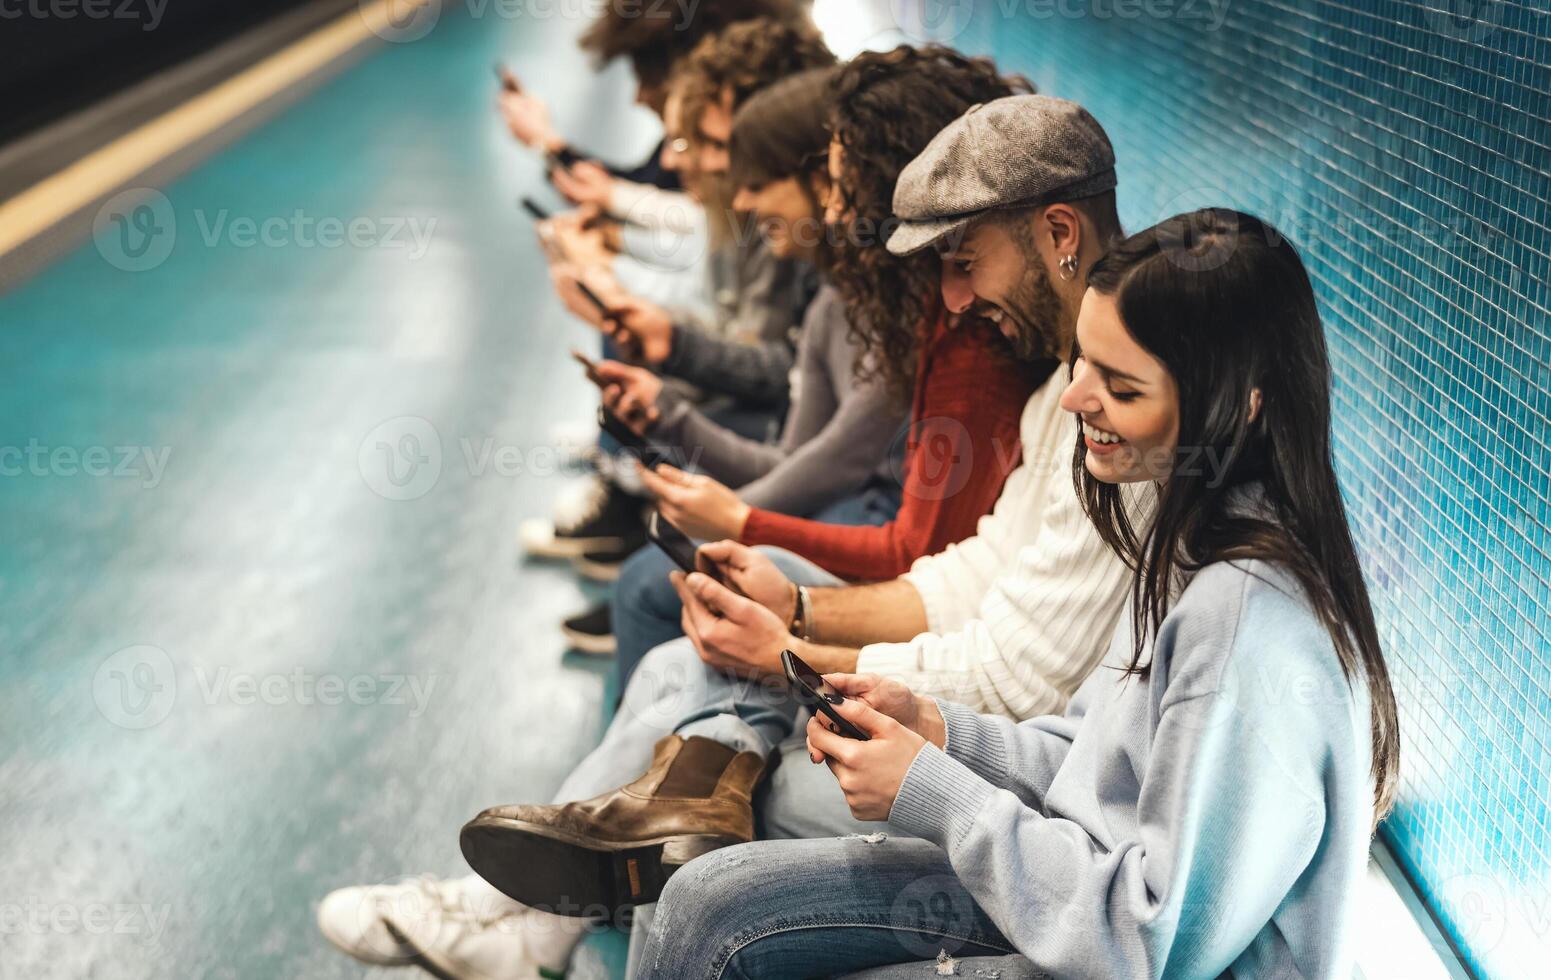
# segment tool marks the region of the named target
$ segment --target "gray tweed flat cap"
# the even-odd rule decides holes
[[[1027,207],[1096,195],[1116,187],[1115,156],[1107,135],[1090,113],[1074,102],[1042,95],[1017,95],[978,105],[946,127],[901,174],[895,190],[893,207],[900,224],[886,245],[893,254],[907,255],[961,234],[973,220],[991,210]]]

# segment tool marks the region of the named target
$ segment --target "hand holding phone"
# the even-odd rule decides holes
[[[649,468],[654,468],[667,462],[666,456],[647,442],[644,438],[637,434],[619,418],[600,405],[598,417],[600,427],[617,441],[624,448],[637,454],[643,464]]]
[[[870,736],[838,713],[834,706],[846,701],[845,697],[806,663],[789,650],[784,650],[781,655],[783,670],[797,700],[811,709],[824,715],[841,736],[855,740],[870,741]]]
[[[696,546],[682,531],[654,510],[649,517],[646,530],[648,538],[663,551],[687,574],[697,571]]]
[[[526,210],[535,221],[539,222],[548,221],[552,217],[551,213],[536,202],[532,197],[524,196],[520,202],[521,206]]]
[[[495,74],[503,91],[521,94],[522,90],[520,83],[507,67],[500,62],[496,62],[494,66]]]
[[[596,307],[599,314],[604,320],[615,319],[614,314],[608,305],[587,283],[577,277],[576,284],[580,292],[592,305]]]
[[[597,363],[579,351],[572,349],[569,355],[582,366],[587,377],[593,384],[601,389],[606,388],[609,384],[608,380],[600,373]]]

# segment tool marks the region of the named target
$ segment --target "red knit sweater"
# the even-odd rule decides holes
[[[978,318],[949,329],[942,315],[921,351],[913,398],[912,422],[906,449],[902,503],[894,520],[882,526],[855,527],[826,524],[755,508],[749,514],[740,540],[747,545],[774,545],[800,554],[836,575],[853,580],[886,580],[904,574],[918,557],[935,553],[974,534],[979,518],[991,510],[1008,475],[1021,459],[1019,424],[1023,408],[1037,382],[1007,357],[996,327]]]

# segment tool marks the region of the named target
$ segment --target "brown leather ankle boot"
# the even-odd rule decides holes
[[[741,753],[708,738],[673,736],[658,741],[650,770],[629,785],[590,800],[559,805],[513,805],[488,809],[464,826],[460,836],[461,849],[470,866],[496,888],[525,905],[562,915],[616,919],[622,910],[657,900],[668,878],[678,867],[711,850],[753,840],[752,793],[765,765],[758,753]]]

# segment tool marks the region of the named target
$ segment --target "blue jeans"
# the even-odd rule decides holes
[[[617,648],[616,663],[621,690],[625,686],[643,657],[655,647],[683,635],[681,624],[682,603],[668,579],[669,573],[677,567],[658,547],[647,547],[638,551],[624,563],[615,591],[612,609]],[[813,519],[826,523],[856,526],[881,526],[893,518],[900,504],[897,495],[881,489],[870,489],[835,503],[820,511]],[[823,583],[805,581],[800,584],[842,584],[835,581]]]
[[[670,880],[660,900],[640,960],[637,976],[651,980],[758,978],[764,980],[834,976],[883,965],[935,959],[941,949],[951,956],[1005,956],[1017,953],[955,875],[944,851],[927,841],[908,839],[850,837],[841,839],[757,842],[719,850],[692,861]]]

